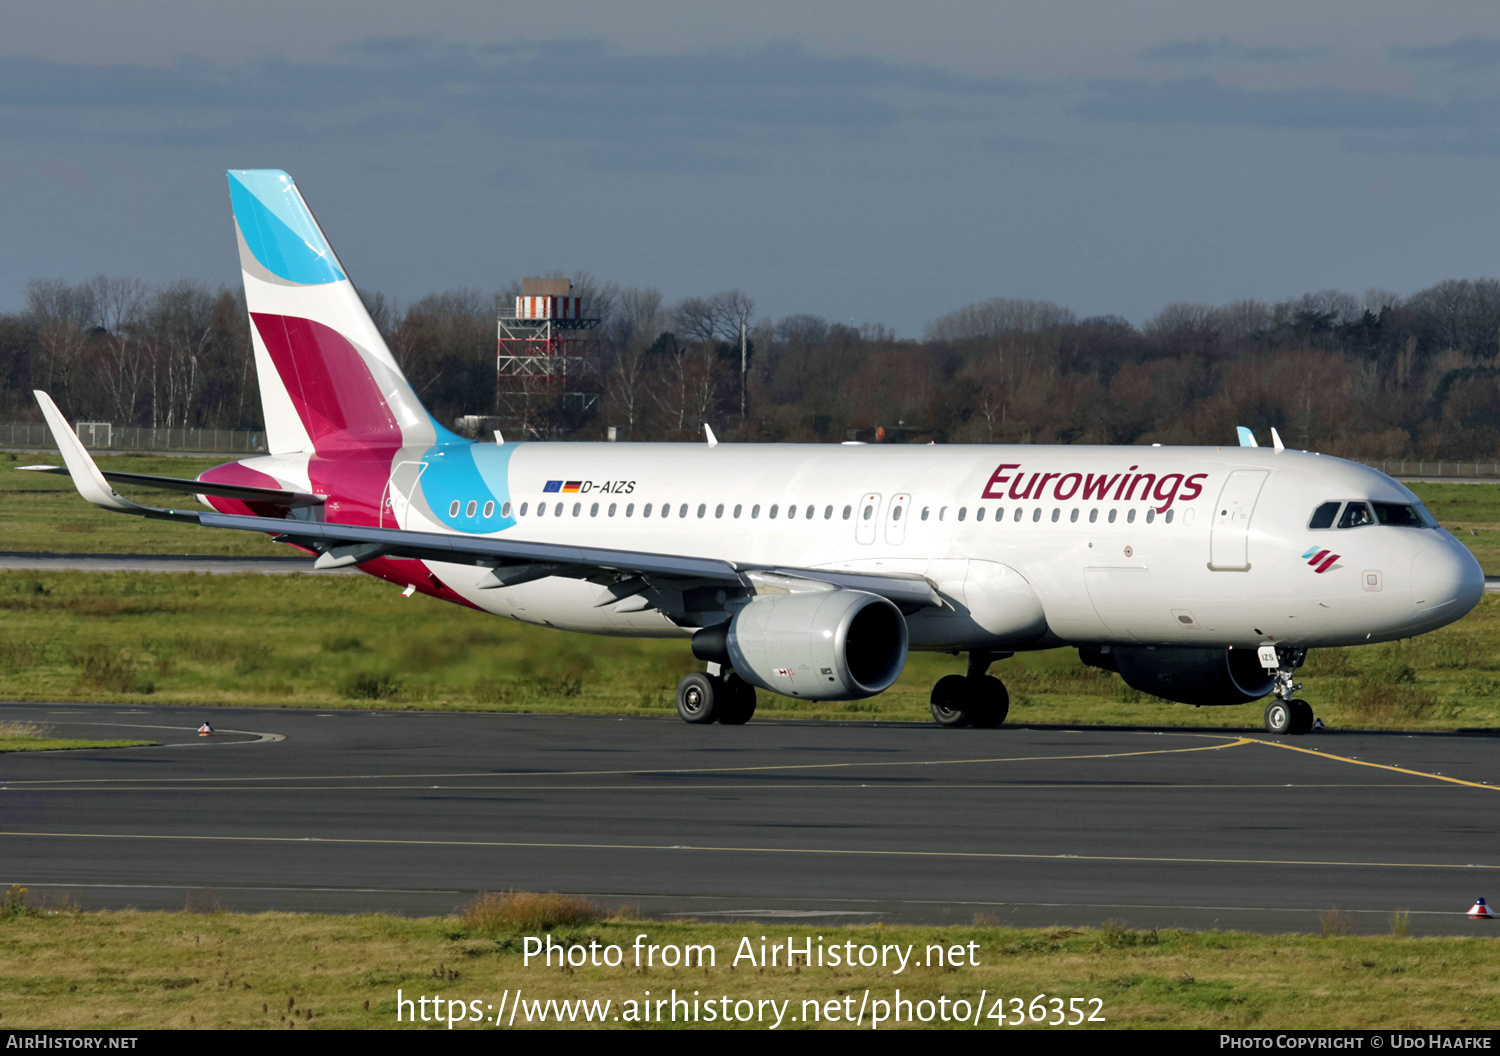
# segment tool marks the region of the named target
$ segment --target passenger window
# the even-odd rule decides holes
[[[470,500],[467,505],[465,512],[465,517],[473,517],[477,511],[478,505],[476,500]]]
[[[1374,517],[1368,505],[1362,502],[1350,502],[1345,507],[1343,513],[1338,522],[1338,528],[1343,529],[1364,526],[1374,523]]]
[[[797,506],[794,504],[788,506],[786,514],[788,519],[795,519],[797,515]]]
[[[1136,511],[1133,507],[1127,512],[1126,523],[1134,523],[1136,515]]]
[[[946,511],[948,508],[947,506],[939,508],[938,519],[940,522],[945,520]]]
[[[725,507],[723,503],[716,505],[715,514],[716,519],[723,517]]]
[[[903,512],[903,507],[898,504],[893,505],[891,512],[892,521],[896,522],[900,520]]]
[[[985,508],[980,507],[976,509],[976,522],[982,522],[985,517]]]
[[[779,509],[779,504],[772,504],[768,511],[768,519],[776,519]]]
[[[1070,522],[1075,523],[1079,520],[1079,511],[1076,507],[1070,511]]]
[[[458,517],[460,506],[460,501],[455,499],[450,505],[449,512],[449,517]]]
[[[804,515],[806,519],[813,519],[815,515],[816,511],[815,505],[809,504],[806,509]]]
[[[492,518],[494,511],[494,501],[487,501],[485,505],[483,515],[485,519]],[[502,509],[502,516],[508,516],[509,503],[506,503]]]
[[[1148,508],[1146,512],[1146,523],[1153,523],[1155,518],[1155,508]]]
[[[1051,519],[1052,523],[1056,523],[1059,521],[1061,512],[1059,508],[1054,508],[1051,515]]]
[[[1312,529],[1327,529],[1332,527],[1340,506],[1340,502],[1326,502],[1317,507],[1310,520],[1308,527]]]
[[[684,503],[680,505],[678,516],[682,518],[686,518],[688,514],[688,505]],[[702,515],[700,511],[700,516]]]
[[[930,511],[929,507],[924,507],[921,512],[920,519],[924,521],[928,520]],[[846,515],[847,518],[847,512]]]
[[[847,505],[843,508],[842,519],[846,520],[850,519],[852,511],[852,506]]]
[[[750,517],[753,519],[758,518],[761,508],[759,504],[752,505]]]
[[[825,507],[824,516],[826,520],[831,520],[833,516],[834,510],[832,504]]]
[[[961,522],[966,519],[967,510],[966,507],[960,507],[957,518]]]
[[[697,516],[700,520],[706,515],[706,504],[700,504],[697,509]]]
[[[733,517],[736,519],[740,519],[743,508],[741,504],[736,504],[733,511]]]
[[[590,513],[590,517],[597,517],[599,510],[599,503],[596,502],[591,504]]]
[[[1004,519],[1004,509],[1002,507],[996,509],[994,519],[996,524],[1000,524]]]
[[[555,504],[554,511],[554,516],[562,516],[563,512],[563,503],[559,502]]]
[[[1090,524],[1096,523],[1098,518],[1098,509],[1093,507],[1090,511],[1088,520]]]
[[[576,517],[580,515],[582,504],[577,502],[574,502],[572,510],[572,516]]]
[[[612,518],[616,515],[617,505],[616,503],[611,503],[608,508],[607,515]]]
[[[1107,520],[1111,524],[1115,523],[1117,516],[1117,510],[1111,509],[1109,512]]]
[[[874,509],[873,505],[866,505],[863,510],[862,519],[865,521],[869,521],[873,515]]]
[[[1042,513],[1042,509],[1039,507],[1033,511],[1032,519],[1034,523],[1040,521]]]
[[[664,518],[670,517],[671,513],[671,503],[663,503],[661,507],[660,516]]]
[[[1164,519],[1166,523],[1170,524],[1173,520],[1175,511],[1169,509],[1165,514]]]
[[[520,515],[524,517],[527,513],[529,505],[527,502],[523,502],[520,508]]]
[[[537,516],[546,516],[547,507],[545,503],[539,503],[536,512]]]
[[[628,518],[633,516],[635,505],[632,503],[626,505],[625,516]],[[649,515],[649,505],[647,511],[647,515]]]
[[[1023,509],[1018,507],[1015,511],[1013,519],[1016,522],[1020,522],[1023,517]]]

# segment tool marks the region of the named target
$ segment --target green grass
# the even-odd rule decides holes
[[[1037,996],[1101,1000],[1102,1028],[1166,1027],[1208,1029],[1491,1028],[1500,1016],[1500,944],[1482,937],[1259,936],[1226,932],[1140,931],[1115,922],[1098,929],[1009,929],[976,919],[974,926],[841,928],[597,919],[555,924],[549,934],[558,945],[619,945],[623,966],[563,968],[523,962],[525,937],[545,930],[471,915],[417,919],[380,916],[205,913],[78,912],[67,907],[33,908],[16,888],[0,909],[0,1009],[8,1029],[295,1028],[388,1028],[397,1026],[397,993],[495,1005],[520,988],[528,999],[610,999],[617,1013],[625,1000],[678,995],[792,1002],[782,1029],[802,1027],[803,1000],[820,1003],[852,995],[854,1012],[868,987],[871,999],[966,1000],[1005,998],[1006,1027],[1014,1029],[1012,998],[1026,1006]],[[730,965],[744,936],[758,949],[761,936],[777,941],[915,946],[910,964],[900,976],[879,968]],[[711,944],[716,954],[713,967],[638,969],[629,950],[641,932],[657,945]],[[929,944],[969,945],[978,965],[917,967]],[[459,1029],[494,1029],[485,1024],[461,1023]]]
[[[158,743],[150,741],[60,739],[47,736],[47,728],[33,723],[0,721],[0,753],[26,751],[44,751],[95,748],[111,748],[149,746]]]
[[[22,700],[136,701],[169,704],[258,705],[672,715],[677,679],[697,666],[685,641],[637,640],[579,635],[507,620],[418,595],[405,599],[393,585],[367,577],[347,577],[0,571],[0,698]],[[1500,597],[1488,596],[1460,623],[1410,642],[1314,652],[1304,674],[1309,699],[1327,724],[1345,727],[1431,729],[1500,728]],[[1012,691],[1011,722],[1256,727],[1262,705],[1199,709],[1163,702],[1127,688],[1116,676],[1082,665],[1073,649],[1020,655],[994,667]],[[937,678],[963,669],[960,657],[916,652],[893,689],[872,699],[847,702],[802,701],[761,692],[758,718],[929,720],[928,695]]]
[[[59,455],[29,455],[0,452],[0,551],[233,555],[293,554],[298,552],[256,533],[211,530],[107,512],[87,504],[77,493],[68,477],[15,470],[18,465],[61,464]],[[100,456],[96,460],[102,469],[151,475],[193,478],[210,467],[224,463],[228,458],[190,458],[142,454]],[[128,489],[129,496],[139,502],[172,508],[205,509],[195,498],[185,493]]]
[[[685,642],[586,637],[504,620],[423,597],[403,598],[391,585],[366,577],[0,572],[0,695],[13,699],[135,700],[174,703],[416,708],[670,715],[677,679],[697,666]],[[1417,729],[1500,728],[1500,598],[1489,596],[1459,624],[1405,643],[1315,652],[1303,673],[1306,697],[1330,726]],[[66,478],[7,471],[9,455],[0,455],[0,549],[99,552],[292,553],[256,534],[207,530],[106,513],[82,503]],[[1162,702],[1128,688],[1115,676],[1082,665],[1072,649],[1020,655],[994,667],[1012,691],[1012,722],[1258,727],[1261,705],[1198,709]],[[760,693],[759,718],[927,720],[929,688],[940,676],[963,670],[959,657],[913,653],[898,684],[875,699],[816,703]],[[1500,485],[1416,484],[1414,490],[1491,568],[1500,567]],[[111,467],[133,472],[192,477],[216,460],[124,455],[101,460]],[[153,501],[181,503],[183,496],[159,492]]]

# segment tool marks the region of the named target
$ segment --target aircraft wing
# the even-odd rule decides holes
[[[243,485],[216,483],[190,479],[101,470],[100,474],[108,482],[182,492],[197,495],[214,495],[246,501],[258,501],[291,508],[320,505],[326,501],[325,495]],[[19,470],[68,476],[69,471],[65,466],[34,465],[15,467]]]
[[[314,511],[278,518],[159,508],[138,504],[117,494],[109,485],[110,480],[159,487],[172,480],[179,490],[277,502],[291,508],[321,505],[323,496],[130,474],[102,473],[48,395],[38,390],[37,395],[75,486],[86,500],[104,509],[225,529],[261,532],[319,554],[315,567],[323,569],[358,565],[382,556],[488,567],[491,571],[480,582],[480,587],[503,587],[551,576],[609,582],[637,576],[722,583],[752,590],[825,589],[829,586],[872,592],[906,608],[943,605],[932,583],[923,576],[753,565],[728,560],[626,550],[324,522],[309,518]]]

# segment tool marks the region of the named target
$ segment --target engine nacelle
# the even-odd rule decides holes
[[[1254,701],[1270,693],[1274,687],[1274,678],[1260,664],[1256,652],[1250,649],[1231,649],[1119,646],[1112,646],[1107,653],[1097,649],[1080,649],[1080,659],[1086,664],[1118,672],[1124,681],[1133,688],[1168,700],[1201,706],[1237,705]]]
[[[908,647],[908,633],[904,617],[893,603],[875,594],[845,589],[760,596],[739,610],[728,624],[699,631],[693,642],[694,653],[703,659],[728,663],[743,680],[776,693],[813,700],[854,700],[878,694],[891,686],[903,669]]]

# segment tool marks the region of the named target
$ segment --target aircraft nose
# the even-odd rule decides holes
[[[1413,558],[1411,576],[1413,602],[1420,613],[1442,617],[1446,621],[1456,620],[1477,605],[1484,592],[1484,574],[1482,568],[1469,550],[1455,539],[1422,548]]]

